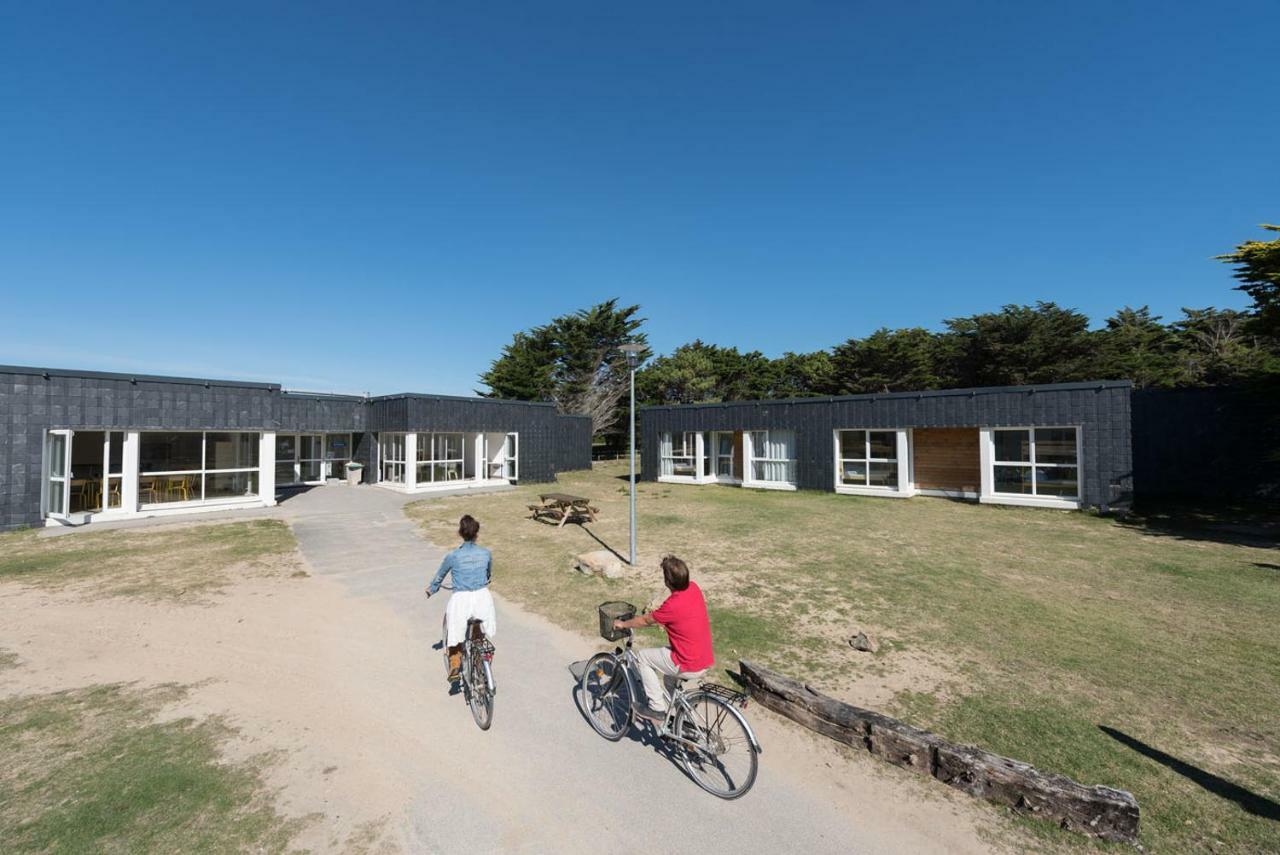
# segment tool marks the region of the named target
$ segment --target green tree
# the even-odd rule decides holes
[[[1167,388],[1178,384],[1181,369],[1178,338],[1161,320],[1159,316],[1153,316],[1146,305],[1138,308],[1124,307],[1107,319],[1105,327],[1094,334],[1095,346],[1090,379],[1129,379],[1137,388]]]
[[[955,379],[959,385],[987,386],[1039,384],[1087,380],[1090,369],[1092,338],[1088,329],[1088,317],[1074,310],[1043,301],[1034,306],[1006,305],[1001,311],[946,320],[946,326],[953,339],[948,344],[956,349]]]
[[[1275,342],[1280,342],[1280,238],[1269,241],[1248,241],[1238,245],[1234,252],[1218,256],[1219,260],[1236,266],[1233,276],[1242,283],[1236,289],[1246,292],[1254,301],[1255,320],[1252,325],[1255,331],[1270,338]],[[1280,226],[1265,224],[1261,228],[1274,232],[1280,232]]]
[[[486,396],[555,402],[561,413],[589,415],[592,419],[594,433],[608,433],[626,411],[621,400],[627,389],[628,369],[625,355],[617,348],[627,342],[648,343],[640,329],[644,320],[637,317],[639,306],[619,307],[616,298],[574,313],[557,317],[547,324],[516,335],[480,379],[488,389],[479,393]]]
[[[1258,379],[1266,374],[1275,372],[1279,367],[1275,355],[1248,331],[1251,314],[1234,310],[1220,310],[1210,307],[1202,309],[1183,308],[1184,318],[1171,326],[1177,342],[1179,365],[1179,385],[1228,385]]]
[[[831,383],[834,393],[851,394],[935,389],[944,385],[939,358],[942,351],[939,336],[925,329],[917,327],[894,330],[882,328],[863,339],[850,339],[834,348],[831,359],[832,368]]]
[[[660,356],[652,360],[636,374],[637,400],[647,404],[691,403],[714,400],[717,393],[716,365],[710,352],[711,347],[698,340],[690,344],[682,345],[670,354]]]
[[[788,352],[778,359],[772,360],[769,366],[771,377],[771,398],[794,398],[833,394],[833,365],[831,355],[825,350],[810,353],[798,353]]]

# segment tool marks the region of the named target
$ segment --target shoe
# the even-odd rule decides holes
[[[455,653],[450,653],[449,660],[449,673],[447,678],[449,682],[457,682],[461,677],[461,673],[462,655],[460,651]]]
[[[649,721],[660,725],[665,724],[668,715],[668,711],[661,711],[653,709],[645,705],[636,704],[632,707],[636,715]]]

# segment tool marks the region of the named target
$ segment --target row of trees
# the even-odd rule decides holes
[[[647,362],[637,375],[637,399],[646,404],[777,398],[996,385],[1015,385],[1126,378],[1142,389],[1234,384],[1280,376],[1280,239],[1244,243],[1219,259],[1233,265],[1239,288],[1255,301],[1251,310],[1183,309],[1183,317],[1167,322],[1144,307],[1120,309],[1096,330],[1082,313],[1050,302],[1005,306],[998,311],[948,319],[937,332],[923,328],[881,329],[827,349],[770,359],[761,353],[694,341]],[[626,361],[618,346],[629,341],[647,344],[639,306],[620,306],[616,298],[518,334],[481,378],[487,396],[556,402],[562,412],[590,414],[597,433],[609,433],[625,414]]]

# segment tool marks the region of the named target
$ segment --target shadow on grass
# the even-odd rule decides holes
[[[1262,548],[1280,548],[1280,504],[1273,502],[1236,503],[1224,502],[1219,504],[1209,505],[1175,503],[1142,505],[1131,514],[1120,519],[1120,524],[1148,535],[1198,541],[1205,541]]]
[[[1249,814],[1280,822],[1280,804],[1232,782],[1185,762],[1122,732],[1104,725],[1099,725],[1100,730],[1113,739],[1190,780],[1207,791],[1224,799],[1234,802]]]
[[[1280,571],[1280,564],[1267,563],[1263,562],[1254,562],[1254,566],[1260,569],[1278,571]]]
[[[629,560],[607,543],[599,537],[590,529],[585,525],[581,525],[581,530],[586,533],[601,546],[617,558],[624,564],[629,564]]]

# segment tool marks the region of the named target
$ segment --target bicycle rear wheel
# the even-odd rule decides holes
[[[758,770],[758,755],[742,715],[733,705],[718,697],[699,691],[687,696],[689,709],[680,708],[674,723],[674,732],[693,743],[679,742],[681,764],[696,783],[707,792],[726,800],[738,798],[747,792],[753,784]]]
[[[494,707],[494,696],[490,691],[485,675],[483,655],[480,651],[472,649],[465,666],[467,675],[465,682],[468,703],[477,724],[482,730],[488,730],[492,722]]]
[[[583,711],[594,730],[609,741],[619,741],[627,731],[632,721],[632,701],[629,681],[623,671],[623,666],[618,657],[610,653],[601,653],[592,657],[588,662],[580,680],[580,701]]]

